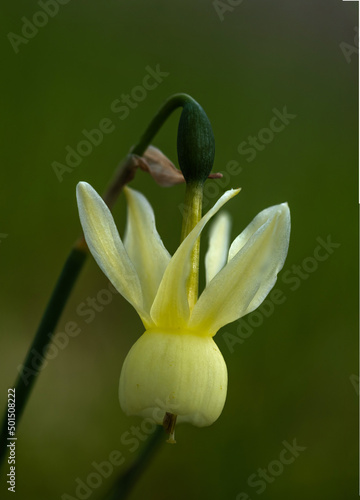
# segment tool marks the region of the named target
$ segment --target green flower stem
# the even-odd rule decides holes
[[[142,156],[148,146],[158,131],[170,115],[179,107],[183,107],[187,104],[195,106],[199,106],[193,98],[187,94],[179,93],[172,96],[167,100],[163,104],[152,120],[137,144],[131,149],[130,153],[135,155]]]
[[[200,220],[202,216],[203,184],[201,183],[190,183],[186,185],[185,204],[181,237],[182,242]],[[191,255],[191,268],[187,286],[188,300],[190,309],[191,311],[197,301],[198,297],[199,267],[200,241],[198,237]]]
[[[30,395],[36,379],[41,369],[38,358],[39,353],[43,357],[49,344],[56,325],[61,315],[67,301],[69,295],[74,285],[86,259],[86,251],[81,248],[74,247],[71,251],[66,261],[57,283],[52,294],[34,339],[22,367],[15,385],[16,415],[16,428],[18,428],[19,422],[24,409]],[[0,463],[6,454],[7,448],[7,411],[6,411],[1,430],[0,449]]]
[[[162,426],[156,426],[154,433],[149,437],[148,441],[144,446],[137,457],[125,473],[120,476],[114,485],[108,496],[105,496],[106,500],[123,500],[128,497],[139,478],[150,462],[162,443],[164,442],[165,437],[165,433]]]

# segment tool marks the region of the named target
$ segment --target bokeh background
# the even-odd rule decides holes
[[[187,92],[200,102],[211,120],[216,138],[215,171],[226,172],[230,161],[239,171],[207,189],[208,208],[226,188],[242,186],[242,194],[227,207],[233,216],[234,238],[262,208],[288,200],[292,216],[292,237],[287,261],[276,286],[285,300],[270,315],[243,320],[254,325],[249,336],[229,349],[225,334],[239,335],[238,321],[219,332],[216,339],[229,367],[228,401],[220,419],[210,428],[177,427],[177,446],[163,445],[132,493],[131,499],[319,499],[357,498],[357,402],[358,398],[357,327],[357,140],[358,2],[293,0],[228,2],[163,0],[114,1],[72,0],[59,6],[58,12],[26,43],[19,42],[17,54],[8,38],[10,32],[20,36],[25,22],[42,10],[37,2],[20,0],[1,4],[2,110],[0,201],[1,316],[0,321],[1,410],[5,408],[7,388],[12,387],[65,258],[80,229],[75,198],[75,185],[84,179],[102,192],[119,161],[126,155],[160,105],[172,93]],[[120,450],[126,461],[85,498],[99,499],[137,456],[121,438],[142,420],[123,415],[117,397],[118,380],[124,357],[143,329],[134,309],[117,295],[88,324],[76,309],[109,285],[107,279],[89,258],[56,330],[63,333],[67,321],[76,321],[81,331],[42,371],[17,432],[17,498],[32,500],[76,498],[76,478],[85,481],[94,470],[92,463],[107,460],[112,450]],[[161,189],[145,174],[140,172],[132,183],[153,203],[159,231],[171,253],[179,242],[184,186]],[[52,167],[54,161],[65,164],[66,146],[75,148],[83,138],[82,131],[97,128],[103,118],[111,119],[115,129],[71,172],[64,173],[60,182]],[[112,103],[141,83],[149,65],[169,74],[122,120],[111,109]],[[275,108],[280,111],[285,107],[295,117],[251,160],[238,146],[268,127]],[[177,164],[176,149],[177,111],[156,138],[155,143]],[[278,459],[285,444],[294,442],[305,449],[279,473],[271,462]],[[321,253],[329,258],[319,261],[313,257],[320,240],[329,239],[339,245]],[[114,212],[120,230],[125,226],[125,203],[121,196]],[[265,491],[258,482],[259,468],[268,470]],[[1,469],[1,499],[7,495],[5,481],[7,465]]]

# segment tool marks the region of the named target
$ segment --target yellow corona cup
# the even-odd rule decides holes
[[[124,243],[120,238],[111,213],[101,198],[89,184],[81,181],[76,189],[81,222],[89,249],[100,267],[121,295],[133,305],[144,323],[145,331],[128,353],[121,371],[119,393],[121,407],[126,414],[150,417],[161,425],[167,414],[177,415],[177,422],[188,422],[198,426],[209,426],[219,417],[224,406],[227,389],[227,371],[225,362],[212,337],[221,327],[240,318],[258,307],[274,285],[287,253],[290,233],[290,212],[286,203],[271,207],[259,213],[243,232],[229,245],[230,221],[227,213],[220,213],[211,226],[209,247],[205,258],[206,285],[195,305],[188,305],[187,282],[190,274],[192,250],[205,225],[239,190],[228,190],[201,219],[180,245],[172,258],[165,248],[156,229],[154,214],[150,204],[142,194],[130,188],[124,188],[128,205],[128,217]]]

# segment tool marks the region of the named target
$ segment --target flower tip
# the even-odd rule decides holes
[[[286,202],[279,204],[279,213],[285,215],[289,217],[290,215],[290,210],[289,206],[287,202]]]
[[[88,183],[84,181],[80,181],[77,185],[76,188],[76,192],[78,196],[85,195],[87,191],[88,193],[89,188],[92,189],[92,187]]]
[[[90,204],[98,200],[99,196],[92,186],[88,183],[84,181],[80,181],[77,185],[76,190],[76,198],[80,212],[82,209],[89,208]]]
[[[233,188],[228,191],[228,194],[229,192],[231,198],[237,195],[238,195],[242,188]]]

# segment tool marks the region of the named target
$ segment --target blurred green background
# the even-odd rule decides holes
[[[0,259],[1,263],[0,409],[5,408],[7,388],[12,386],[69,249],[80,230],[75,197],[76,182],[84,179],[102,192],[119,161],[126,155],[164,99],[175,92],[187,92],[200,102],[212,122],[216,140],[215,171],[226,172],[230,161],[239,171],[207,188],[208,208],[226,188],[242,186],[241,195],[227,207],[233,216],[233,238],[262,208],[288,200],[292,216],[292,233],[288,257],[276,287],[286,299],[269,315],[254,316],[224,327],[215,337],[229,368],[228,400],[220,419],[211,428],[177,427],[177,446],[164,445],[132,493],[131,499],[319,499],[357,498],[357,299],[357,83],[357,3],[337,0],[260,2],[164,1],[70,1],[58,6],[58,13],[45,22],[37,1],[4,2],[1,7],[2,94]],[[118,295],[88,323],[76,312],[79,305],[109,285],[91,257],[81,275],[56,332],[63,332],[67,321],[76,321],[82,332],[43,369],[17,432],[17,498],[44,500],[60,498],[66,493],[76,499],[76,478],[85,481],[94,470],[92,463],[107,460],[111,451],[120,450],[126,461],[85,498],[100,498],[137,455],[120,438],[142,420],[124,416],[117,401],[118,378],[126,354],[143,330],[134,309]],[[179,242],[184,186],[163,190],[141,172],[132,183],[146,195],[155,209],[158,229],[171,253]],[[71,172],[64,173],[60,183],[52,167],[54,161],[65,164],[66,146],[75,148],[83,138],[82,131],[96,129],[103,118],[111,119],[115,129]],[[141,84],[149,66],[169,74],[121,121],[111,104]],[[153,142],[176,162],[177,111]],[[286,442],[294,442],[306,449],[280,472],[272,462],[278,460]],[[264,131],[275,113],[285,108],[294,118],[270,140]],[[8,39],[9,32],[22,37],[25,19],[34,19],[43,26],[25,43]],[[238,145],[259,134],[265,139],[253,160]],[[238,335],[245,323],[254,325],[249,336],[229,349],[224,334]],[[329,238],[340,246],[321,253],[329,258],[321,261],[313,257],[318,241]],[[114,213],[121,232],[124,227],[126,206],[121,196]],[[6,496],[7,465],[1,469],[0,497]],[[268,470],[269,480],[257,484],[259,468]]]

